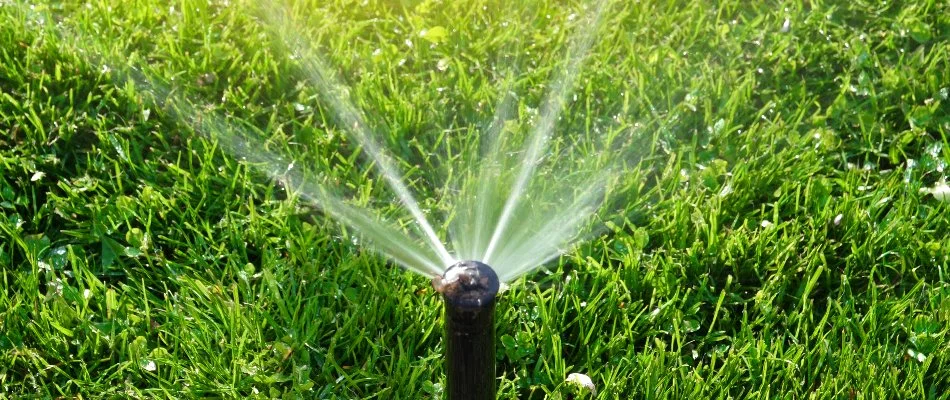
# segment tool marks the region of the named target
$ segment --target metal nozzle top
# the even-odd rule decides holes
[[[461,261],[449,267],[442,275],[434,277],[432,283],[435,290],[442,294],[446,300],[457,307],[475,308],[492,305],[499,289],[499,280],[493,269],[486,264],[476,261]]]

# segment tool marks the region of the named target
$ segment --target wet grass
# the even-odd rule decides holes
[[[514,283],[498,305],[499,398],[570,398],[564,378],[575,371],[592,377],[600,398],[950,398],[949,204],[919,190],[941,184],[950,155],[950,9],[944,1],[906,2],[837,2],[787,6],[644,1],[613,4],[557,131],[579,139],[612,131],[633,132],[631,164],[606,211],[595,223],[603,232],[534,275]],[[439,398],[443,380],[440,303],[426,279],[396,268],[358,246],[359,236],[338,227],[276,180],[222,150],[226,144],[210,138],[199,118],[221,114],[229,125],[256,128],[268,148],[279,149],[343,185],[344,193],[385,211],[392,198],[347,143],[300,74],[299,62],[260,25],[267,12],[239,2],[92,1],[82,6],[0,1],[0,332],[0,398],[141,398],[145,397],[312,398]],[[542,1],[521,5],[479,0],[468,2],[298,2],[288,13],[303,22],[298,35],[319,45],[399,160],[411,185],[434,213],[450,193],[433,178],[452,173],[451,149],[466,148],[494,113],[506,72],[513,71],[519,118],[530,118],[583,10],[579,3]],[[191,99],[194,109],[177,107],[169,98]]]

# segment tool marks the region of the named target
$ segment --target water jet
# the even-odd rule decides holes
[[[452,400],[486,400],[495,398],[494,310],[500,284],[495,272],[489,265],[476,261],[460,261],[447,269],[444,273],[433,278],[432,285],[442,295],[444,302],[446,389],[446,398]]]

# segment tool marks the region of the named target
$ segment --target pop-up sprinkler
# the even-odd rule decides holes
[[[433,278],[433,287],[444,296],[445,308],[445,330],[447,382],[446,386],[447,400],[494,400],[495,394],[494,311],[496,298],[499,288],[499,280],[493,269],[486,264],[476,261],[460,261],[447,269],[443,275]]]

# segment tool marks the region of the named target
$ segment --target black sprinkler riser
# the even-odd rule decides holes
[[[475,261],[462,261],[448,268],[444,274],[433,279],[433,287],[443,295],[445,306],[446,380],[446,399],[451,400],[495,400],[495,361],[494,318],[495,301],[499,288],[499,282],[496,274],[488,265]]]

